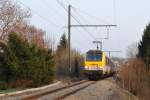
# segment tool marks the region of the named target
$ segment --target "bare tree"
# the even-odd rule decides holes
[[[45,48],[48,46],[47,42],[44,37],[44,36],[46,32],[43,30],[39,28],[36,28],[36,27],[32,25],[28,25],[28,23],[24,22],[20,22],[22,23],[18,23],[15,25],[16,26],[12,28],[12,31],[20,34],[22,38],[22,39],[27,40],[29,44],[36,44],[38,47]]]
[[[0,40],[3,41],[7,40],[7,37],[10,32],[15,32],[20,34],[22,38],[26,40],[30,43],[35,44],[40,47],[43,48],[47,47],[48,45],[45,40],[44,37],[44,36],[46,32],[39,28],[34,27],[36,26],[30,25],[27,23],[27,19],[31,17],[31,14],[29,10],[25,10],[21,8],[21,6],[14,2],[11,1],[13,0],[0,0]]]
[[[25,20],[31,16],[30,12],[29,10],[25,10],[21,8],[18,4],[14,3],[10,0],[0,0],[0,40],[6,40],[7,37],[9,32],[14,28],[16,24],[21,22]]]
[[[136,57],[138,53],[138,43],[134,42],[136,43],[132,43],[132,44],[128,46],[127,52],[127,56],[130,58],[136,58]]]
[[[30,43],[33,43],[42,48],[45,48],[48,44],[47,45],[45,38],[44,40],[45,31],[43,31],[43,30],[38,28],[37,30],[37,28],[33,26],[29,26],[28,32],[29,30],[28,35],[28,37],[27,38]]]

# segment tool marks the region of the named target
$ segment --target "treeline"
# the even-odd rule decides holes
[[[0,42],[0,84],[0,88],[2,89],[11,87],[34,87],[43,85],[48,84],[52,82],[54,78],[54,63],[52,54],[52,50],[50,49],[39,48],[39,47],[33,44],[30,44],[26,41],[22,39],[21,38],[20,36],[15,33],[10,33],[12,34],[9,34],[8,40],[6,43]]]
[[[55,65],[52,48],[48,45],[47,40],[44,39],[45,31],[34,26],[29,24],[29,18],[31,18],[31,14],[29,10],[24,9],[19,5],[11,0],[1,0],[0,3],[0,89],[15,88],[21,87],[21,88],[41,86],[53,82],[55,74]]]
[[[132,50],[130,47],[130,53],[128,53],[133,55],[131,57],[126,64],[122,65],[122,67],[119,73],[119,74],[121,81],[121,86],[126,89],[133,93],[135,95],[140,99],[138,100],[149,100],[150,96],[149,93],[150,95],[150,24],[148,24],[144,30],[143,37],[142,35],[142,40],[139,42],[137,46],[135,46],[132,45]],[[136,52],[135,54],[136,50],[138,50],[137,54]],[[137,47],[137,49],[135,48]]]
[[[45,39],[44,37],[46,32],[45,31],[34,26],[29,24],[29,18],[31,18],[31,14],[29,10],[22,9],[22,7],[11,0],[3,0],[1,1],[0,2],[0,89],[17,88],[37,87],[39,86],[46,85],[51,83],[56,79],[64,79],[69,77],[71,80],[74,76],[78,78],[80,76],[80,72],[79,67],[82,66],[82,62],[83,58],[78,51],[72,48],[71,49],[71,71],[68,65],[68,42],[66,38],[65,34],[63,34],[58,45],[56,49],[52,49],[52,44],[46,40]]]

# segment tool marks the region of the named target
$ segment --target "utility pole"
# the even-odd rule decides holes
[[[70,28],[71,24],[71,5],[69,5],[68,8],[68,59],[69,71],[71,74],[71,26]]]

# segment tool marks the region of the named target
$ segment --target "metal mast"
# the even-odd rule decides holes
[[[70,28],[71,24],[71,5],[69,5],[68,8],[68,60],[69,70],[71,73],[71,44],[70,46],[71,42],[71,26]]]

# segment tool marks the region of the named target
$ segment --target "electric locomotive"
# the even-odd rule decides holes
[[[100,50],[89,50],[86,54],[86,55],[84,63],[84,74],[90,79],[97,78],[105,75],[109,75],[113,73],[114,73],[114,67],[115,67],[113,63],[106,55],[106,53]]]

